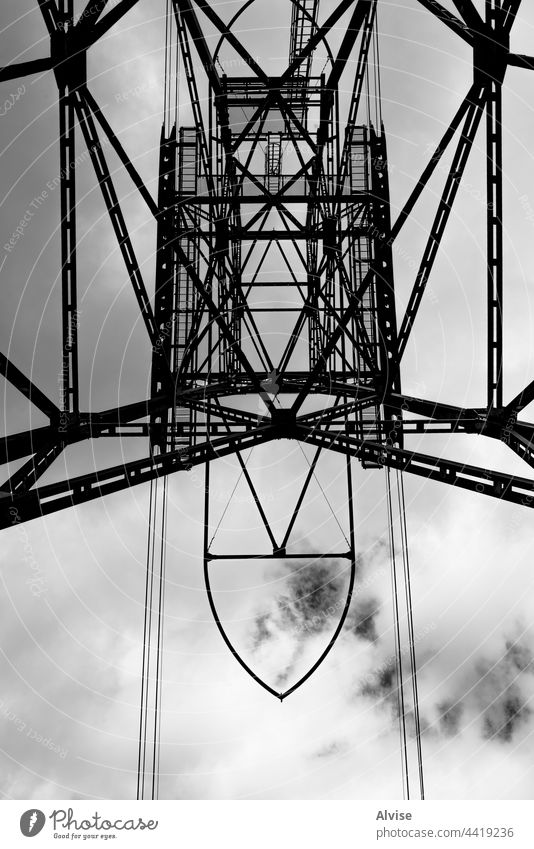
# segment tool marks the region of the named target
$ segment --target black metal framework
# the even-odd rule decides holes
[[[527,506],[534,503],[534,481],[408,451],[403,440],[409,433],[475,433],[503,441],[530,466],[534,466],[534,424],[517,419],[534,395],[534,382],[506,404],[502,376],[503,253],[502,248],[502,85],[508,65],[534,69],[534,58],[509,53],[509,35],[521,0],[486,0],[484,20],[470,0],[455,3],[455,15],[433,0],[418,2],[473,49],[473,82],[395,222],[390,220],[386,133],[383,127],[358,119],[376,4],[373,0],[342,0],[322,23],[317,0],[293,2],[288,67],[277,77],[269,77],[232,30],[241,12],[225,24],[207,0],[173,0],[172,11],[195,124],[164,129],[161,136],[159,194],[155,201],[89,90],[85,61],[91,46],[140,0],[120,0],[108,11],[106,0],[92,0],[90,11],[74,20],[73,0],[38,0],[50,37],[50,56],[0,69],[0,81],[52,69],[58,84],[61,175],[62,389],[59,407],[2,353],[0,372],[49,418],[49,425],[7,436],[1,440],[1,463],[27,460],[1,487],[0,528],[31,519],[224,456],[276,439],[299,440],[358,459],[367,467],[388,466]],[[402,359],[484,112],[486,117],[487,205],[487,406],[465,410],[401,393]],[[151,398],[100,413],[79,410],[78,376],[75,151],[77,125],[88,149],[153,350]],[[455,153],[406,310],[396,325],[393,244],[446,150],[456,142]],[[68,444],[104,437],[144,438],[151,447],[146,459],[39,487],[38,480]],[[155,297],[151,298],[141,273],[102,146],[106,137],[156,220]],[[295,323],[284,344],[268,345],[253,295],[267,285],[292,299],[270,310],[271,316],[294,315]],[[233,50],[247,66],[247,76],[221,75],[217,62],[223,50]],[[263,275],[268,252],[277,253],[286,271],[273,280]],[[319,46],[330,57],[323,73],[313,77],[313,55]],[[353,75],[349,106],[338,95],[341,74]],[[204,34],[207,25],[221,35],[215,50]],[[328,42],[334,27],[344,30],[334,51]],[[209,93],[207,105],[199,94],[200,82]]]

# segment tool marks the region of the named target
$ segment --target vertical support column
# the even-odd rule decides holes
[[[369,270],[372,258],[373,234],[378,235],[374,229],[374,204],[367,201],[363,207],[352,203],[347,205],[348,212],[347,216],[348,226],[353,233],[350,238],[348,258],[348,268],[352,293],[358,291]],[[351,126],[350,131],[350,140],[346,148],[346,165],[348,177],[348,191],[350,195],[361,194],[368,199],[370,190],[371,160],[369,130],[366,126]],[[362,296],[358,309],[361,326],[365,328],[370,344],[367,352],[372,361],[379,361],[379,335],[377,327],[376,288],[376,276]],[[360,410],[357,415],[358,429],[361,438],[376,442],[381,440],[381,425],[380,404],[376,403]],[[360,350],[353,349],[353,368],[360,382],[368,381],[374,377]],[[378,468],[377,464],[365,458],[361,458],[362,468]],[[352,325],[352,333],[358,333],[357,323],[354,319]],[[354,235],[359,231],[362,235]]]
[[[175,202],[176,166],[176,129],[174,126],[166,139],[163,127],[160,144],[160,165],[158,199],[159,214],[158,219],[155,297],[155,318],[163,355],[165,360],[172,365],[171,352],[171,343],[173,327],[173,292],[175,257],[172,242],[175,235],[174,231],[175,217],[174,207]],[[165,384],[164,376],[159,374],[153,390],[154,394],[162,392]]]
[[[487,292],[488,302],[487,325],[488,356],[487,381],[488,409],[501,409],[503,402],[502,371],[503,349],[502,326],[503,264],[502,200],[502,79],[493,77],[497,70],[490,69],[488,84],[488,97],[486,111],[486,153],[487,175]],[[490,30],[491,37],[498,41],[497,22],[500,6],[497,0],[486,0],[486,22]]]
[[[198,231],[200,221],[198,207],[194,204],[194,200],[200,189],[199,173],[200,157],[200,135],[198,127],[180,127],[177,139],[176,180],[180,205],[174,218],[175,236],[189,263],[198,275],[200,268],[199,238]],[[191,369],[195,369],[198,362],[198,351],[194,342],[193,328],[197,319],[197,303],[195,291],[186,268],[181,261],[177,261],[174,286],[173,304],[172,368],[178,384],[185,378],[184,364],[191,352],[189,361]],[[179,443],[191,445],[195,439],[194,433],[196,420],[196,412],[173,405],[174,425],[173,448]]]
[[[76,241],[76,196],[75,173],[75,130],[74,91],[75,81],[69,78],[69,70],[67,66],[58,79],[59,93],[60,157],[61,260],[62,302],[62,340],[61,407],[64,413],[77,414],[79,410],[78,365],[78,335]],[[73,0],[62,0],[59,4],[59,26],[54,35],[52,47],[53,53],[60,49],[64,60],[67,55],[67,46],[70,32],[73,27]]]
[[[309,302],[308,321],[309,347],[309,369],[314,368],[319,361],[323,343],[319,313],[318,291],[320,284],[320,277],[317,272],[317,263],[318,247],[317,238],[311,236],[307,239],[306,250],[307,276],[307,293]],[[306,224],[310,232],[317,230],[318,212],[317,205],[309,203]]]
[[[168,388],[168,372],[165,368],[166,364],[172,364],[171,349],[175,333],[173,307],[175,272],[175,256],[173,246],[175,213],[174,209],[176,176],[176,127],[172,128],[167,139],[164,125],[161,130],[159,171],[157,240],[154,315],[158,337],[157,341],[158,347],[152,353],[151,391],[152,397],[160,394]],[[166,411],[151,415],[152,445],[163,452],[168,448],[167,422],[172,423],[172,412]]]
[[[174,348],[173,367],[177,374],[181,368],[188,344],[195,308],[194,290],[186,270],[182,264],[178,262],[176,273],[176,284],[174,306],[175,319],[173,344]],[[199,136],[196,127],[181,127],[179,131],[177,169],[178,194],[182,202],[195,197],[199,190]],[[198,230],[199,222],[198,208],[191,204],[186,215],[176,217],[176,225],[179,236],[179,244],[198,274],[199,267]]]
[[[317,131],[317,150],[311,176],[309,181],[312,197],[317,200],[323,192],[330,196],[333,192],[336,145],[335,138],[336,132],[332,116],[337,113],[338,89],[327,89],[324,75],[321,79],[320,112],[320,122]],[[338,265],[341,254],[341,215],[334,205],[328,202],[316,207],[316,220],[321,222],[322,236],[322,257],[319,264],[321,274],[318,280],[318,285],[328,302],[337,310],[342,309],[342,280]],[[335,328],[332,312],[320,306],[317,314],[321,347],[316,360],[326,370],[335,371],[344,369],[343,359],[334,348],[328,359],[323,359],[322,354],[326,340],[330,338]]]
[[[229,323],[231,332],[238,345],[241,345],[244,313],[243,299],[240,294],[242,278],[241,239],[235,238],[230,241],[231,270],[230,283],[231,298],[230,303],[231,313]],[[229,347],[227,365],[230,373],[237,374],[239,367],[236,350]],[[232,217],[235,228],[240,229],[242,225],[240,207],[236,206],[232,211]]]
[[[398,352],[398,341],[394,289],[393,252],[390,242],[384,242],[385,236],[391,232],[391,224],[386,136],[383,124],[379,136],[371,126],[370,135],[371,182],[373,202],[373,261],[378,340],[380,353],[380,371],[382,383],[381,389],[384,394],[384,419],[389,420],[394,417],[395,411],[388,407],[388,395],[392,392],[400,392],[400,374]],[[402,447],[402,428],[389,427],[385,432],[387,437]]]

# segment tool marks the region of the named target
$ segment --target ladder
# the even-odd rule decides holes
[[[182,264],[177,263],[175,298],[173,308],[174,317],[173,360],[172,364],[174,373],[177,373],[182,363],[192,325],[195,305],[195,294],[186,268]],[[180,200],[196,196],[198,189],[198,174],[199,156],[198,135],[195,127],[180,127],[177,145],[177,191]],[[178,222],[178,229],[182,234],[178,241],[188,260],[197,271],[198,263],[198,247],[196,231],[198,213],[194,213],[193,223],[182,218],[182,222]]]
[[[360,234],[352,237],[349,255],[349,268],[352,290],[356,292],[370,269],[372,259],[373,221],[371,208],[367,200],[362,206],[356,205],[352,206],[349,219],[352,229]],[[352,131],[349,147],[347,151],[349,186],[351,194],[361,193],[368,197],[370,186],[370,141],[367,127],[355,126]],[[361,297],[360,316],[369,340],[368,354],[375,363],[380,356],[377,326],[376,281],[374,280]],[[372,405],[361,410],[358,415],[359,434],[361,438],[374,442],[380,441],[380,405]],[[359,351],[355,352],[357,372],[360,380],[371,377],[367,363],[363,359]],[[365,460],[361,462],[364,468],[378,468],[376,464]],[[367,228],[368,233],[360,233]]]

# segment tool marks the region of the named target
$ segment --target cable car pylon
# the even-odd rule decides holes
[[[0,68],[0,82],[51,70],[58,86],[61,217],[61,390],[58,404],[1,352],[0,373],[48,418],[45,426],[5,436],[0,444],[4,464],[25,461],[0,487],[0,528],[27,521],[143,483],[152,484],[141,707],[138,797],[157,796],[164,618],[166,477],[199,466],[206,467],[205,529],[212,514],[209,480],[212,461],[233,456],[251,493],[268,544],[244,554],[253,558],[314,559],[291,537],[319,463],[337,452],[346,465],[348,549],[313,551],[315,558],[345,557],[354,575],[356,558],[351,471],[353,459],[367,470],[387,469],[402,493],[404,472],[531,508],[534,502],[534,480],[410,450],[405,441],[413,435],[470,433],[502,441],[529,466],[534,466],[534,424],[519,418],[534,396],[534,380],[513,398],[506,398],[503,383],[502,88],[508,66],[533,70],[534,59],[510,52],[510,34],[521,0],[486,0],[484,17],[470,0],[454,3],[456,14],[433,0],[419,0],[419,6],[472,49],[473,80],[397,215],[391,214],[386,121],[382,120],[378,53],[377,0],[339,0],[322,16],[319,0],[292,0],[289,11],[289,53],[274,75],[238,32],[250,0],[225,22],[209,0],[166,0],[165,114],[160,136],[158,194],[153,199],[107,112],[93,95],[87,69],[93,46],[141,0],[122,0],[109,9],[100,1],[75,19],[73,0],[38,0],[50,40],[49,56]],[[460,407],[404,394],[401,381],[403,362],[474,143],[483,132],[485,136],[487,247],[486,400],[484,406]],[[151,349],[150,397],[111,409],[86,411],[80,404],[77,302],[79,276],[76,168],[72,168],[80,138],[89,155]],[[315,450],[282,537],[275,531],[244,458],[253,449],[276,441]],[[446,153],[453,148],[452,159],[406,308],[400,317],[395,297],[394,248],[398,237]],[[39,480],[68,446],[102,437],[146,441],[148,456],[45,484]],[[156,224],[154,297],[136,256],[105,150],[110,145]],[[411,610],[404,494],[398,508],[403,555],[403,591],[397,569],[397,591]],[[206,531],[202,557],[211,601],[210,564],[216,559],[245,557],[242,551],[214,551]],[[418,714],[415,650],[409,647],[413,713]],[[420,792],[423,796],[420,722],[415,718]],[[269,332],[289,316],[294,321],[288,332]],[[268,309],[257,303],[270,290]],[[156,514],[164,521],[157,537]]]

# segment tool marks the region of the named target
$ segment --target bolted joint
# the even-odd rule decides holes
[[[65,433],[71,435],[80,427],[79,413],[63,410],[51,420],[51,426],[56,430],[59,437],[64,437]]]
[[[83,45],[74,30],[65,26],[59,26],[51,36],[51,55],[53,62],[54,72],[58,86],[62,90],[66,89],[75,90],[87,84],[87,47]]]
[[[474,50],[474,81],[483,85],[493,83],[502,84],[508,64],[509,50],[509,34],[504,29],[481,32],[475,35]]]
[[[281,77],[277,76],[278,77],[269,77],[267,87],[269,92],[281,92],[283,89],[283,85]]]
[[[296,413],[291,409],[277,408],[272,411],[270,418],[272,426],[275,430],[275,438],[279,439],[282,438],[295,438],[296,434]]]
[[[482,421],[482,425],[479,432],[484,435],[498,439],[507,444],[509,443],[511,434],[515,428],[517,423],[518,415],[515,410],[510,411],[505,408],[501,408],[503,409],[490,411]]]

